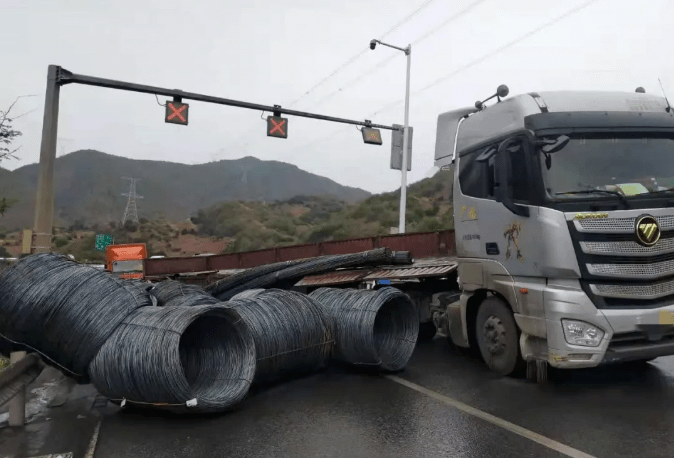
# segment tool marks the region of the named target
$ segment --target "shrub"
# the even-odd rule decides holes
[[[59,237],[54,240],[54,244],[56,248],[61,248],[67,245],[69,242],[67,238]]]

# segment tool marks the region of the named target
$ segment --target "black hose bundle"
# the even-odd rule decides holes
[[[310,294],[324,309],[331,317],[336,327],[336,339],[335,353],[338,358],[353,365],[377,368],[388,371],[398,371],[405,367],[414,350],[419,330],[419,322],[418,311],[407,295],[395,288],[388,287],[377,290],[350,290],[330,288],[320,288]]]
[[[238,286],[249,282],[256,278],[281,270],[307,262],[312,261],[319,258],[311,258],[309,259],[295,260],[263,265],[256,267],[250,268],[207,285],[204,289],[213,296],[217,296],[222,293]]]
[[[94,268],[76,263],[67,257],[56,253],[42,253],[29,256],[19,261],[0,275],[0,334],[9,339],[33,348],[73,375],[84,376],[88,365],[108,338],[128,314],[141,307],[152,305],[149,294],[131,283]]]
[[[152,296],[156,297],[159,306],[184,306],[207,305],[222,303],[220,301],[209,294],[200,287],[195,285],[184,284],[174,280],[165,280],[158,283],[149,291]]]
[[[180,413],[222,411],[232,408],[246,397],[255,371],[255,344],[250,331],[236,311],[221,304],[189,307],[150,307],[138,309],[127,317],[103,346],[89,366],[89,374],[93,384],[103,395],[115,401],[135,403]]]
[[[316,371],[326,367],[334,343],[332,323],[316,301],[303,294],[296,292],[271,289],[252,293],[247,297],[240,297],[227,303],[237,311],[253,334],[257,356],[257,367],[254,379],[256,383],[267,383],[288,376]]]
[[[391,258],[392,264],[397,265],[399,264],[404,265],[408,265],[413,263],[413,258],[411,252],[407,251],[393,251]]]
[[[391,261],[392,252],[387,248],[379,248],[377,249],[359,253],[343,255],[328,256],[317,258],[280,270],[257,277],[247,282],[220,292],[214,296],[222,300],[229,300],[237,294],[246,290],[262,288],[274,288],[276,285],[281,284],[294,280],[298,280],[308,275],[314,275],[335,270],[339,268],[354,267],[364,265],[370,265],[385,264]]]

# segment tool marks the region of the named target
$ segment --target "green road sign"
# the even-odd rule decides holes
[[[101,251],[105,251],[107,246],[112,244],[113,243],[113,239],[112,235],[106,234],[96,234],[95,243],[95,249]]]

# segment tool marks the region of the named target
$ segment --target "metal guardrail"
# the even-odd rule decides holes
[[[15,352],[10,356],[14,362],[7,368],[0,372],[0,406],[10,402],[9,411],[9,426],[23,426],[25,423],[25,387],[38,377],[43,368],[41,359],[37,354],[33,353],[24,356],[26,352]]]

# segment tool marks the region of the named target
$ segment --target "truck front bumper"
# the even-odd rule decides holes
[[[541,335],[542,318],[538,319],[538,325],[530,334],[526,328],[531,319],[517,319],[523,332],[521,343],[522,352],[525,359],[546,359],[551,366],[568,369],[594,367],[602,364],[652,359],[661,356],[674,355],[674,325],[662,323],[662,317],[674,312],[674,304],[656,309],[620,309],[598,310],[576,281],[557,281],[548,283],[543,290],[545,316],[544,321],[545,335]],[[601,329],[605,334],[597,347],[570,345],[565,338],[562,326],[562,319],[576,320],[588,323]]]

